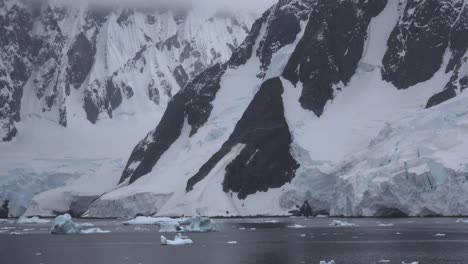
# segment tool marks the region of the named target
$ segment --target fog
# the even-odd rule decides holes
[[[77,4],[86,2],[98,6],[114,6],[118,5],[131,6],[136,6],[140,5],[147,6],[167,5],[172,6],[191,7],[212,8],[226,8],[236,10],[241,9],[256,12],[262,12],[278,1],[276,0],[82,0],[78,1],[74,0],[29,0],[32,1],[65,2],[72,4]]]

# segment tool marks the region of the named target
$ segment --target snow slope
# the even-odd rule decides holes
[[[455,37],[447,36],[445,26],[464,25],[461,21],[468,10],[462,1],[329,1],[298,1],[281,1],[265,13],[254,25],[250,34],[228,63],[213,73],[209,71],[198,80],[211,87],[209,100],[197,93],[199,84],[188,85],[187,90],[179,93],[180,99],[165,113],[167,117],[136,146],[123,173],[118,189],[104,195],[92,204],[88,213],[93,216],[133,216],[139,213],[164,216],[201,214],[209,216],[252,215],[284,215],[307,200],[315,212],[349,216],[468,215],[468,172],[466,94],[463,90],[463,71],[450,69],[449,64],[465,65],[466,47],[455,43]],[[428,108],[428,101],[449,83],[458,81],[456,98],[440,100],[440,105]],[[420,72],[403,81],[397,73],[411,66],[419,56],[427,56],[426,52],[435,54],[420,67]],[[424,21],[428,13],[435,14],[425,31],[420,32],[411,21]],[[178,137],[161,147],[168,131],[176,132]],[[413,39],[411,32],[420,36]],[[178,121],[169,117],[178,115]]]
[[[192,78],[209,66],[229,59],[233,49],[242,43],[256,15],[249,12],[234,12],[195,6],[186,10],[173,7],[152,6],[142,9],[125,6],[99,8],[83,2],[71,5],[68,1],[42,1],[35,4],[13,0],[2,0],[0,6],[1,32],[11,32],[10,28],[25,28],[25,32],[17,30],[17,35],[24,34],[32,42],[22,43],[21,38],[13,36],[7,45],[2,45],[0,72],[6,74],[7,86],[2,86],[0,96],[7,95],[6,106],[0,99],[0,140],[9,133],[9,142],[0,142],[0,201],[10,199],[10,212],[13,216],[28,215],[51,215],[72,209],[81,214],[88,204],[102,194],[115,188],[128,156],[140,138],[157,125],[169,101]],[[27,67],[23,79],[16,81],[11,78],[15,56],[21,57]],[[15,93],[21,94],[17,99]]]

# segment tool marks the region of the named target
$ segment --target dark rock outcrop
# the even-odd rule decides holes
[[[443,56],[448,46],[452,27],[456,21],[461,11],[463,0],[429,0],[425,1],[413,0],[408,0],[403,16],[399,21],[391,34],[388,44],[388,48],[383,60],[383,64],[384,68],[382,69],[383,79],[393,84],[400,89],[405,89],[416,84],[429,80],[441,67],[443,60]]]
[[[304,109],[312,110],[317,116],[321,116],[327,102],[333,98],[334,86],[342,83],[347,84],[355,72],[363,53],[364,45],[367,35],[367,28],[372,18],[380,13],[386,5],[387,0],[356,1],[317,1],[312,12],[303,37],[295,49],[282,75],[295,85],[300,81],[303,85],[303,90],[299,101]]]
[[[9,201],[7,200],[5,201],[4,201],[1,208],[0,209],[0,219],[7,219],[9,216],[9,209],[8,204],[9,206]]]
[[[134,149],[132,153],[120,180],[120,184],[129,178],[129,183],[132,183],[144,175],[150,172],[154,166],[159,160],[162,155],[173,143],[180,136],[185,117],[185,111],[184,111],[186,99],[184,93],[180,93],[175,95],[169,104],[159,124],[156,129],[148,134],[145,139],[138,144]],[[136,168],[132,167],[134,163],[137,164]]]
[[[286,121],[284,117],[284,111],[282,99],[283,88],[280,78],[274,78],[263,83],[260,89],[236,126],[228,141],[224,143],[221,149],[216,153],[200,168],[199,172],[189,179],[186,189],[188,191],[192,190],[195,184],[203,180],[219,161],[227,155],[236,145],[243,144],[244,146],[238,155],[226,167],[226,172],[222,187],[225,192],[232,191],[238,193],[238,197],[242,199],[259,191],[266,191],[271,188],[277,188],[292,180],[295,172],[299,165],[290,154],[291,135]]]
[[[31,71],[30,67],[32,59],[32,50],[33,42],[29,33],[32,29],[33,25],[32,14],[20,5],[15,4],[6,12],[0,14],[0,45],[2,48],[0,52],[0,141],[10,141],[17,133],[15,122],[20,121],[21,98],[23,95],[23,87],[29,77]]]
[[[96,45],[95,40],[89,40],[84,33],[80,33],[77,37],[67,54],[69,63],[69,67],[67,69],[67,76],[69,84],[78,89],[86,79],[89,73],[94,62],[94,58],[96,50]]]
[[[464,57],[464,56],[468,49],[468,4],[462,11],[452,29],[450,37],[450,43],[449,47],[452,54],[451,58],[447,66],[446,73],[453,71],[451,78],[442,91],[432,96],[427,102],[426,109],[442,103],[456,97],[457,93],[461,92],[468,87],[468,57]]]

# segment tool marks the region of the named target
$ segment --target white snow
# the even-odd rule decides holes
[[[329,224],[329,226],[340,227],[354,227],[358,226],[356,224],[344,221],[337,220],[333,220],[332,223]]]
[[[36,216],[34,217],[29,217],[31,218],[25,217],[20,217],[17,221],[16,223],[19,224],[44,224],[49,223],[52,221],[45,219],[40,219],[40,218]]]
[[[188,245],[193,244],[193,241],[187,237],[185,236],[183,236],[179,233],[177,233],[174,238],[174,240],[169,240],[167,239],[163,236],[161,236],[161,245],[176,245],[174,246],[181,245]]]

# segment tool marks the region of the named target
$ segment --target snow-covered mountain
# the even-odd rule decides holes
[[[137,214],[178,215],[201,214],[211,216],[286,214],[307,200],[316,212],[350,216],[455,215],[468,215],[468,95],[464,90],[468,85],[468,6],[465,0],[281,0],[256,21],[244,43],[236,49],[228,62],[218,64],[204,71],[173,97],[158,126],[135,147],[124,170],[118,187],[92,203],[86,215],[103,217],[114,216],[131,217]]]
[[[254,18],[252,14],[237,14],[221,11],[161,6],[133,8],[123,7],[93,6],[85,3],[72,5],[65,1],[31,1],[1,0],[0,5],[0,14],[2,50],[1,55],[2,100],[0,106],[0,138],[4,141],[10,140],[18,133],[14,123],[31,116],[38,116],[66,127],[73,116],[85,116],[92,123],[121,114],[132,114],[144,111],[163,111],[169,100],[192,78],[209,66],[229,59],[233,49],[242,42],[249,30]]]
[[[13,197],[11,204],[15,214],[48,215],[66,211],[79,215],[98,217],[133,217],[138,214],[227,216],[236,215],[284,215],[307,201],[315,213],[352,216],[468,215],[468,95],[465,89],[468,85],[468,0],[280,0],[254,22],[244,41],[226,59],[214,60],[202,70],[195,70],[184,89],[173,90],[161,119],[150,109],[151,116],[127,114],[146,104],[140,101],[135,87],[149,87],[148,79],[138,77],[141,71],[146,75],[154,60],[172,67],[171,59],[158,60],[159,45],[134,50],[132,57],[121,60],[126,63],[106,79],[100,79],[107,60],[116,69],[121,47],[110,57],[101,46],[101,38],[108,39],[108,47],[138,39],[146,41],[145,36],[105,38],[102,32],[112,35],[112,28],[124,12],[112,11],[115,23],[107,15],[105,20],[91,19],[100,31],[91,28],[75,34],[69,45],[74,51],[65,53],[64,84],[71,84],[70,95],[65,92],[68,127],[58,130],[35,118],[27,125],[23,119],[23,113],[38,113],[27,95],[8,93],[9,98],[22,98],[20,116],[11,114],[11,118],[21,118],[21,122],[4,122],[19,126],[19,134],[12,142],[2,146],[0,164],[7,176],[0,179],[5,198]],[[23,41],[15,41],[3,60],[10,91],[13,83],[31,85],[35,61],[26,56],[17,60],[6,56],[29,52]],[[54,119],[49,116],[54,111],[46,109],[40,116],[61,124],[59,109]],[[177,83],[178,70],[170,68],[166,82]],[[90,67],[87,53],[98,59],[86,76],[81,70]],[[7,99],[5,108],[7,113],[16,113],[18,106]],[[11,38],[22,40],[29,36],[17,27]],[[170,39],[161,44],[166,50],[178,48]],[[17,23],[29,25],[28,17],[15,16]],[[182,65],[188,76],[196,67]],[[122,157],[135,146],[126,164]],[[88,118],[86,122],[71,122],[80,116]],[[43,140],[43,134],[51,134],[54,140]],[[135,135],[144,138],[137,145]],[[34,153],[26,160],[23,155],[30,152]],[[135,93],[128,99],[126,90]],[[154,41],[158,36],[145,34]],[[84,15],[76,21],[88,21]],[[116,89],[121,96],[114,97]]]
[[[204,6],[183,7],[178,5],[150,3],[132,6],[129,1],[119,7],[112,5],[94,6],[92,1],[42,0],[0,0],[0,200],[9,199],[13,215],[23,214],[32,197],[41,192],[68,184],[93,195],[98,195],[114,187],[117,183],[125,162],[134,145],[157,124],[169,101],[192,78],[207,68],[229,59],[234,49],[242,43],[257,15],[249,11],[240,12]],[[74,180],[82,177],[95,181],[95,186],[81,188]]]

